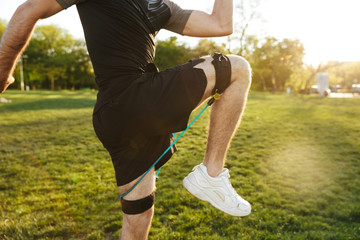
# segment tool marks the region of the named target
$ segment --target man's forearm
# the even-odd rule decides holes
[[[27,14],[27,12],[24,8],[24,6],[20,6],[16,11],[10,21],[1,40],[0,47],[0,85],[4,84],[8,80],[14,69],[16,65],[17,60],[23,50],[26,46],[29,40],[32,33],[37,20],[35,19],[31,19]]]
[[[36,23],[40,19],[47,18],[63,10],[57,0],[28,0],[18,8],[14,14],[4,34],[0,43],[0,93],[3,92],[12,81],[10,77],[15,67],[17,60],[29,41],[30,38]]]

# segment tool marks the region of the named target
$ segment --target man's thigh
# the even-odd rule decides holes
[[[216,77],[215,73],[215,69],[212,63],[213,59],[211,56],[206,56],[201,58],[205,59],[205,61],[194,66],[194,68],[202,69],[204,72],[206,76],[207,81],[207,85],[202,98],[199,104],[200,105],[208,98],[210,97],[213,89],[215,85],[215,81]]]
[[[232,55],[228,56],[220,53],[216,53],[215,55],[203,57],[206,60],[194,67],[197,68],[202,69],[206,76],[207,82],[207,86],[204,92],[204,94],[200,102],[200,104],[215,93],[222,94],[230,85],[233,80],[236,79],[233,75],[235,74],[233,70],[233,61],[237,62],[236,61],[237,56]]]

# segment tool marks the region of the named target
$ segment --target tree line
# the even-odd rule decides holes
[[[89,57],[86,48],[85,41],[76,39],[65,30],[54,25],[37,26],[29,44],[21,58],[23,69],[24,83],[32,89],[52,89],[50,90],[68,89],[95,88],[94,75]],[[20,64],[18,64],[14,74],[15,79],[17,80],[12,88],[20,88]],[[0,22],[0,37],[3,33],[4,28]]]
[[[316,72],[327,71],[331,73],[330,80],[331,84],[340,84],[345,87],[350,87],[355,80],[360,78],[360,63],[345,64],[332,62],[315,66],[304,64],[303,59],[305,52],[304,46],[299,40],[285,39],[281,40],[271,37],[259,39],[255,36],[242,35],[240,40],[229,37],[229,44],[219,44],[207,39],[201,39],[195,47],[191,47],[179,42],[175,36],[165,40],[157,41],[157,45],[155,63],[160,70],[184,63],[192,59],[218,52],[241,55],[249,61],[252,67],[253,73],[252,89],[263,91],[282,91],[287,88],[300,92],[308,92],[310,87],[316,80]],[[27,49],[22,56],[23,74],[26,85],[33,89],[49,89],[53,90],[68,89],[81,89],[85,88],[96,89],[93,71],[84,40],[76,39],[65,30],[54,25],[37,26]],[[17,81],[12,88],[20,88],[20,67],[18,66],[14,74]],[[6,25],[5,21],[0,21],[0,38],[3,33]],[[228,46],[237,41],[241,41],[239,48],[231,49]]]

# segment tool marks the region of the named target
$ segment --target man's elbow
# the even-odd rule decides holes
[[[21,16],[24,21],[29,22],[36,23],[38,20],[46,18],[52,15],[61,10],[60,5],[55,5],[52,0],[52,2],[47,2],[43,0],[28,0],[18,7],[15,14],[20,17]]]
[[[35,8],[34,3],[33,5],[32,1],[26,1],[17,8],[15,13],[14,16],[15,17],[16,17],[18,21],[22,20],[27,22],[30,21],[35,21],[35,22],[40,19],[40,16],[34,16]]]
[[[218,34],[218,36],[227,36],[232,34],[233,32],[233,22],[232,17],[222,18],[217,17],[216,20],[216,26],[215,24]]]
[[[232,24],[228,26],[223,28],[222,32],[223,34],[223,36],[227,36],[232,34],[233,32],[233,25]]]
[[[217,32],[217,36],[227,36],[232,34],[233,32],[233,24],[231,23],[232,24],[228,24],[220,26],[219,25]]]

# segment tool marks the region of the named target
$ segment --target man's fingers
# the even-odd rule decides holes
[[[6,81],[4,85],[2,84],[4,83],[0,84],[0,93],[2,93],[6,90],[8,86],[15,82],[15,80],[13,76],[9,77],[7,81]]]
[[[15,78],[12,76],[11,76],[8,81],[9,83],[9,85],[15,82]]]

